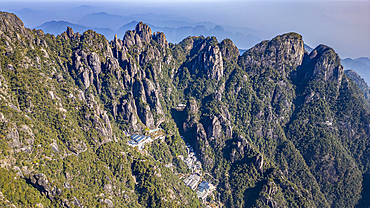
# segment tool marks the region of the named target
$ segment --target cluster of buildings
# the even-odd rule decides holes
[[[149,143],[157,139],[162,139],[162,141],[165,137],[162,134],[161,128],[157,128],[153,130],[149,130],[149,135],[152,135],[150,136],[141,135],[135,134],[131,135],[125,132],[124,132],[126,136],[130,136],[130,140],[128,141],[128,145],[133,147],[137,147],[139,150],[143,150],[146,143]]]
[[[212,192],[217,188],[210,183],[206,181],[203,181],[199,184],[202,174],[201,168],[202,168],[201,162],[197,160],[197,158],[193,148],[188,144],[186,142],[187,153],[188,151],[188,157],[184,159],[182,158],[186,165],[191,169],[192,173],[192,174],[184,179],[184,183],[188,186],[193,190],[195,190],[197,195],[203,202],[204,203],[206,203],[206,199],[208,195],[213,193]],[[183,136],[180,137],[184,140]]]
[[[188,155],[188,157],[183,160],[184,162],[189,168],[192,172],[192,173],[196,173],[201,174],[201,170],[202,166],[200,161],[198,160],[194,151],[192,147],[188,144],[186,144],[187,151]]]
[[[188,177],[184,179],[184,183],[192,189],[195,190],[200,180],[200,175],[196,174],[193,174]]]
[[[209,183],[210,182],[204,181],[200,183],[196,192],[197,196],[201,199],[202,199],[203,203],[207,202],[206,201],[206,197],[213,192],[216,188],[216,187]]]
[[[190,144],[186,143],[186,146],[188,155],[185,159],[182,155],[178,157],[184,162],[192,172],[189,176],[184,178],[184,183],[196,192],[197,196],[201,199],[204,204],[206,204],[206,199],[208,195],[212,194],[212,192],[217,188],[207,181],[203,181],[200,183],[202,176],[202,167],[201,163],[197,158],[196,154]],[[144,149],[145,144],[149,143],[157,139],[164,139],[164,137],[161,133],[160,128],[156,129],[149,132],[150,136],[141,135],[135,134],[131,136],[125,133],[127,137],[130,136],[130,140],[128,142],[128,146],[136,147],[140,150]],[[172,168],[173,164],[171,163],[164,165],[169,168]],[[179,107],[184,107],[183,105],[179,105]],[[183,136],[180,137],[184,140]]]

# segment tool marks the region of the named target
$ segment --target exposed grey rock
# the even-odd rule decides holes
[[[57,189],[56,192],[59,196],[60,195],[62,194],[62,190],[61,189]]]
[[[118,102],[114,101],[113,106],[112,112],[113,112],[114,119],[116,119],[117,115],[118,108],[117,107],[117,103]]]
[[[8,122],[8,119],[6,118],[5,117],[0,111],[0,122]]]
[[[354,81],[363,93],[365,98],[365,99],[370,100],[370,88],[363,78],[358,74],[355,71],[351,70],[345,70],[344,73]]]
[[[68,183],[70,182],[65,182],[64,185],[65,188],[70,189],[73,187]]]
[[[196,130],[197,140],[205,140],[207,139],[207,135],[202,124],[198,123],[196,127]]]
[[[257,170],[258,170],[262,173],[263,172],[263,168],[264,160],[263,155],[260,153],[258,153],[256,157],[255,163]]]
[[[137,113],[140,119],[147,127],[151,129],[155,128],[155,122],[152,114],[151,109],[147,102],[147,98],[144,86],[142,82],[137,80],[138,81],[135,81],[133,88],[133,94],[136,99],[135,100],[137,108]],[[150,89],[149,92],[147,93],[150,93]]]
[[[14,14],[5,12],[1,12],[0,15],[0,22],[3,24],[0,24],[0,31],[4,32],[8,32],[10,33],[15,31],[19,33],[24,36],[28,36],[28,34],[26,30],[22,21]]]
[[[29,146],[26,146],[19,148],[20,151],[25,152],[29,154],[31,154],[33,150],[33,148],[30,144]]]
[[[111,74],[115,74],[115,71],[119,69],[119,63],[117,59],[115,58],[108,58],[106,63],[105,65],[105,69],[111,73]],[[118,79],[119,79],[118,75],[117,78]]]
[[[67,28],[66,32],[68,37],[70,38],[74,38],[75,37],[75,33],[74,33],[72,28],[68,27]]]
[[[233,150],[230,154],[230,159],[231,163],[234,163],[236,154],[236,150]]]
[[[316,80],[329,81],[329,80],[337,82],[340,85],[342,78],[344,71],[343,73],[343,68],[340,64],[340,59],[338,55],[334,52],[334,50],[324,45],[320,45],[317,47],[310,53],[309,58],[307,61],[308,63],[306,64],[310,64],[310,62],[314,62],[315,63],[313,71],[305,77],[312,77],[312,79]]]
[[[86,101],[85,96],[83,91],[79,90],[79,92],[78,96],[79,100],[84,101]]]
[[[159,126],[165,119],[164,112],[161,105],[158,92],[155,88],[152,82],[148,79],[144,79],[143,82],[145,91],[146,99],[151,108],[155,109],[155,111],[157,115],[156,126]]]
[[[168,44],[164,33],[160,32],[156,32],[158,33],[154,33],[153,37],[153,41],[154,40],[160,45],[165,48],[169,47],[168,46]]]
[[[19,108],[17,106],[12,103],[8,103],[8,106],[14,110],[18,112],[21,112]]]
[[[30,138],[29,139],[25,139],[25,142],[30,145],[33,145],[34,143],[35,135],[33,133],[32,129],[26,125],[22,125],[17,129],[24,132],[28,134]]]
[[[148,43],[150,43],[152,35],[152,32],[150,27],[142,22],[140,22],[136,25],[135,30],[136,34],[138,34],[142,41]]]
[[[107,194],[112,195],[113,193],[113,188],[111,183],[106,184],[104,186],[104,190]]]
[[[209,78],[213,79],[217,79],[218,81],[222,78],[224,69],[223,66],[223,64],[222,55],[218,46],[217,45],[213,47],[211,46],[208,47],[208,51],[207,52],[203,54],[203,61],[205,69],[207,72]]]
[[[85,89],[87,89],[90,85],[90,81],[89,72],[87,68],[86,68],[83,73],[82,75],[84,84],[85,85]]]
[[[97,54],[94,52],[92,52],[88,57],[89,64],[91,68],[92,68],[95,75],[99,75],[97,74],[101,73],[101,64],[98,54]]]
[[[20,143],[18,130],[15,128],[13,128],[9,130],[6,138],[10,140],[13,140],[11,141],[13,142],[9,143],[9,147],[12,148],[19,148],[21,147],[21,143]]]
[[[93,123],[95,127],[95,128],[102,136],[106,137],[110,137],[111,134],[106,127],[102,121],[101,123],[100,117],[96,115],[93,118]]]
[[[28,167],[27,166],[23,166],[22,169],[22,171],[24,175],[28,175],[32,173],[32,170],[28,169]]]
[[[126,31],[125,36],[124,34],[123,42],[124,46],[128,48],[136,44],[135,35],[136,34],[132,31]]]
[[[222,130],[220,122],[216,116],[214,116],[210,118],[210,124],[207,128],[207,134],[208,138],[212,137],[217,138],[215,139],[221,138],[222,134]]]
[[[18,172],[16,174],[16,175],[22,177],[23,177],[23,174],[21,170],[18,166],[15,166],[13,167],[14,171]]]
[[[111,124],[109,118],[106,114],[106,112],[104,112],[103,116],[102,114],[102,119],[104,120],[106,128],[107,133],[109,138],[112,138],[112,129]]]
[[[288,33],[276,37],[270,41],[264,41],[258,44],[254,47],[250,49],[241,56],[240,61],[241,66],[248,71],[251,76],[262,73],[266,68],[271,67],[277,69],[282,76],[287,77],[291,72],[296,70],[297,67],[301,65],[304,57],[305,52],[304,48],[304,44],[301,36],[295,33]],[[254,69],[250,69],[249,65],[250,66],[260,66],[262,70],[258,71]],[[261,56],[257,56],[252,54],[261,54]]]
[[[198,113],[198,108],[197,103],[195,99],[189,99],[189,101],[187,103],[186,110],[187,110],[192,113],[194,114]]]
[[[31,182],[35,188],[36,188],[41,192],[47,195],[47,196],[50,200],[54,200],[54,195],[52,192],[52,190],[49,184],[49,182],[44,174],[40,173],[36,173],[38,174],[32,174],[30,178]]]
[[[115,207],[114,206],[113,202],[109,199],[103,199],[105,200],[101,200],[101,202],[107,204],[107,207],[111,208]]]
[[[12,64],[8,64],[7,67],[8,70],[10,71],[14,71],[14,68]]]
[[[56,144],[56,139],[55,141],[54,139],[52,144],[50,144],[50,146],[54,152],[58,153],[60,151],[57,142]]]
[[[73,205],[77,207],[82,207],[82,205],[80,201],[75,197],[72,198],[73,202]]]
[[[64,82],[64,79],[62,75],[61,74],[57,74],[56,77],[57,80],[60,84],[63,80]]]
[[[129,123],[134,123],[135,126],[137,122],[135,114],[136,110],[136,106],[134,100],[130,98],[129,100],[123,100],[122,105],[122,113],[123,119]]]

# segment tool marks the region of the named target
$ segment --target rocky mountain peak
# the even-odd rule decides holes
[[[323,45],[319,45],[314,49],[304,61],[303,66],[311,70],[306,71],[305,77],[306,81],[307,79],[327,81],[330,80],[334,81],[340,84],[343,74],[344,73],[340,58],[333,49],[327,46]]]
[[[152,34],[151,28],[147,25],[142,22],[140,22],[136,25],[135,30],[136,34],[138,34],[142,41],[145,42],[150,43],[151,38]]]
[[[56,37],[38,30],[24,29],[23,23],[14,15],[0,12],[0,61],[0,167],[0,208],[6,199],[20,207],[89,207],[93,206],[168,207],[202,207],[195,192],[186,187],[188,179],[210,182],[216,188],[219,198],[209,191],[211,206],[221,203],[226,207],[367,207],[370,201],[361,202],[370,192],[366,185],[370,172],[370,117],[361,92],[348,76],[342,77],[343,72],[338,55],[329,47],[320,45],[309,54],[305,51],[302,37],[295,33],[287,33],[256,45],[241,56],[232,41],[227,39],[219,43],[215,37],[188,37],[178,44],[168,44],[165,35],[159,32],[153,34],[149,26],[141,22],[125,34],[123,40],[116,38],[108,43],[105,37],[91,30],[78,34],[70,28]],[[134,135],[151,136],[143,143],[133,143]]]
[[[252,66],[258,66],[262,68],[263,73],[264,69],[269,67],[276,68],[282,76],[286,77],[290,72],[294,71],[297,67],[301,65],[305,52],[302,36],[296,33],[287,33],[276,37],[270,41],[264,41],[252,48],[247,51],[241,58],[241,63],[246,69]],[[260,73],[260,72],[253,70],[249,70],[250,75],[254,75]]]
[[[222,57],[226,58],[229,62],[235,62],[236,64],[239,55],[239,51],[238,49],[230,39],[226,39],[222,41],[220,45],[220,49],[222,54]]]
[[[26,30],[22,21],[14,14],[5,12],[1,12],[0,15],[0,31],[3,32],[9,32],[16,31],[20,33],[21,35],[25,35],[26,34]]]
[[[68,37],[71,38],[73,38],[75,35],[75,33],[74,33],[72,28],[68,27],[67,28],[66,32]]]
[[[154,40],[160,45],[163,47],[168,47],[168,44],[164,33],[162,32],[156,32],[158,33],[154,33],[153,36],[153,40]]]
[[[126,31],[125,35],[123,39],[123,45],[127,47],[128,48],[134,45],[136,45],[140,47],[142,47],[142,42],[149,43],[152,41],[150,40],[155,40],[157,43],[163,47],[168,47],[168,44],[164,33],[160,32],[155,32],[157,33],[152,34],[152,31],[150,27],[142,22],[140,22],[136,25],[135,30],[132,30]]]

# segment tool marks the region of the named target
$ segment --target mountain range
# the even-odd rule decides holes
[[[229,30],[226,30],[220,26],[210,22],[199,22],[197,23],[185,18],[174,15],[142,14],[126,16],[122,15],[114,15],[103,12],[99,13],[92,13],[84,16],[76,23],[72,23],[64,21],[52,21],[46,22],[41,25],[34,27],[37,29],[42,29],[44,32],[56,35],[60,34],[65,30],[67,26],[71,27],[74,31],[82,33],[88,29],[92,29],[112,40],[115,34],[119,37],[123,37],[126,31],[134,27],[139,22],[135,20],[140,20],[146,22],[154,30],[164,32],[168,41],[174,43],[176,43],[189,36],[214,36],[221,40],[228,38],[232,39],[238,47],[247,49],[258,43],[262,39],[252,34],[258,32],[247,27],[241,28],[226,26]],[[123,22],[127,22],[126,24],[122,25]]]
[[[242,53],[230,39],[219,40],[215,37],[189,36],[177,43],[170,43],[163,32],[153,32],[150,26],[141,22],[125,32],[122,39],[117,36],[111,40],[91,29],[77,34],[71,27],[57,36],[35,29],[25,28],[23,23],[15,14],[0,12],[0,206],[35,207],[210,207],[369,207],[370,181],[370,118],[369,103],[359,86],[365,89],[360,76],[345,71],[335,50],[325,45],[319,45],[308,52],[301,35],[293,32],[279,35],[270,40],[263,41]],[[217,32],[223,29],[213,27]],[[201,26],[195,30],[205,30]]]
[[[176,27],[160,27],[149,24],[153,30],[160,31],[164,32],[168,41],[174,43],[178,42],[185,38],[189,36],[197,36],[201,35],[206,36],[214,36],[221,40],[227,38],[232,39],[236,44],[242,48],[249,48],[261,40],[253,34],[245,35],[239,32],[233,33],[226,30],[220,26],[216,26],[208,30],[204,25],[198,25],[194,27],[188,26]],[[60,34],[64,31],[66,27],[71,27],[74,31],[82,33],[87,30],[91,29],[107,37],[112,39],[116,34],[122,38],[126,31],[136,25],[139,21],[133,21],[126,24],[121,27],[116,31],[109,28],[88,27],[63,21],[49,21],[35,28],[40,29],[47,33],[56,35]]]
[[[370,59],[367,57],[359,57],[361,58],[352,59],[350,58],[342,59],[342,64],[345,70],[353,70],[357,72],[366,82],[366,83],[370,84]]]

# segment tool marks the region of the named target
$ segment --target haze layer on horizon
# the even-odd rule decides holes
[[[26,27],[33,28],[51,20],[76,23],[85,15],[100,12],[116,15],[154,14],[172,16],[176,19],[194,23],[211,22],[223,26],[248,27],[254,30],[254,34],[263,39],[271,39],[277,35],[289,32],[296,32],[302,35],[305,43],[312,47],[322,44],[332,47],[343,58],[370,57],[370,1],[273,1],[195,1],[142,1],[59,1],[1,1],[0,10],[16,13],[22,20]],[[113,30],[129,22],[123,22],[115,28]]]

